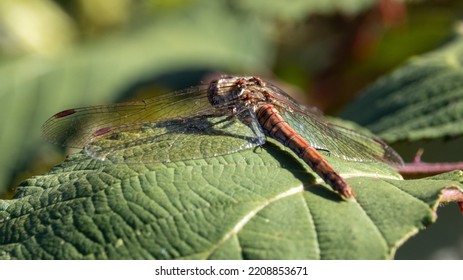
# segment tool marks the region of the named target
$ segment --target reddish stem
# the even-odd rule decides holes
[[[421,177],[443,173],[455,170],[463,170],[463,162],[439,163],[427,163],[415,160],[415,162],[406,164],[397,168],[400,174],[407,178],[414,177]]]
[[[463,162],[439,163],[426,163],[421,161],[421,157],[425,151],[423,149],[419,149],[416,154],[412,163],[406,164],[397,168],[398,172],[404,177],[408,178],[412,178],[423,177],[451,171],[456,170],[463,170]],[[448,188],[443,191],[440,202],[457,202],[461,213],[463,214],[463,192],[456,188]]]

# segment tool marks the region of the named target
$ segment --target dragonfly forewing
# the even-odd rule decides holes
[[[78,148],[82,148],[87,144],[93,140],[95,132],[108,128],[122,127],[132,123],[136,124],[175,118],[189,117],[202,114],[204,111],[213,110],[207,98],[207,86],[197,86],[166,94],[140,101],[88,107],[66,110],[56,114],[46,121],[42,127],[42,132],[46,140],[53,143],[64,146]]]

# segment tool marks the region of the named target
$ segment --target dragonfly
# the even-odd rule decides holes
[[[96,159],[116,163],[174,162],[184,160],[216,157],[262,146],[267,141],[267,137],[273,138],[288,148],[301,159],[335,191],[346,199],[356,196],[351,187],[345,180],[319,152],[325,152],[329,155],[350,161],[367,162],[383,162],[393,166],[403,164],[401,157],[389,146],[377,138],[328,122],[316,108],[301,105],[280,88],[256,76],[223,76],[206,84],[167,93],[145,100],[65,110],[54,115],[45,122],[42,128],[43,136],[50,142],[64,146],[83,149],[87,154]]]

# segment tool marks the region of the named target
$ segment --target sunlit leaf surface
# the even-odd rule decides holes
[[[441,191],[446,188],[460,188],[461,173],[455,173],[443,179],[405,181],[384,163],[353,163],[326,156],[333,165],[350,183],[357,195],[355,200],[344,201],[309,170],[304,163],[294,157],[292,153],[273,141],[269,141],[262,149],[250,149],[227,156],[161,164],[117,164],[91,159],[85,154],[75,155],[43,176],[33,177],[19,186],[15,199],[2,202],[0,214],[0,256],[5,259],[17,258],[100,259],[341,259],[389,259],[402,242],[435,220],[435,211]]]

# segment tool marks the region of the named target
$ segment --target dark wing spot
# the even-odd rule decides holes
[[[95,131],[92,135],[94,137],[96,137],[104,134],[107,133],[113,129],[110,127],[104,127],[106,128],[102,128]]]
[[[74,109],[67,109],[69,110],[65,110],[58,113],[52,116],[55,118],[61,118],[76,113],[76,110]]]

